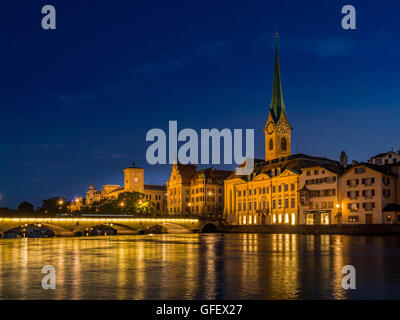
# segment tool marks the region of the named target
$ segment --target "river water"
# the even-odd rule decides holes
[[[39,239],[0,239],[0,299],[400,299],[400,237],[383,237],[361,236],[272,234],[169,234],[165,235],[150,235]],[[353,265],[356,270],[356,290],[343,290],[342,285],[342,269],[343,265]],[[56,290],[43,290],[41,283],[44,276],[41,272],[44,265],[53,265],[56,271]]]

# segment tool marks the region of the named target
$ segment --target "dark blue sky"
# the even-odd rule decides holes
[[[341,150],[346,150],[350,159],[365,160],[377,153],[400,147],[399,135],[400,103],[399,84],[400,80],[399,1],[253,1],[58,1],[16,1],[5,0],[0,11],[0,73],[1,139],[0,160],[0,206],[14,207],[24,199],[39,205],[41,199],[55,195],[69,198],[84,193],[92,179],[96,186],[123,183],[122,169],[130,164],[134,155],[137,164],[146,167],[145,175],[147,183],[163,183],[169,174],[169,166],[148,166],[145,160],[145,133],[152,128],[167,129],[169,120],[177,120],[179,128],[254,128],[256,132],[256,156],[262,158],[264,154],[263,128],[267,119],[272,87],[274,53],[273,33],[278,30],[280,34],[280,57],[283,89],[288,118],[294,128],[292,139],[292,150],[310,154],[338,159]],[[354,4],[357,14],[357,30],[342,30],[341,25],[341,7],[346,4]],[[47,4],[55,5],[57,12],[57,30],[41,29],[41,7]]]

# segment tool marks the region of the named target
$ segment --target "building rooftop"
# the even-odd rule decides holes
[[[281,173],[287,170],[291,170],[300,174],[302,169],[318,166],[324,167],[326,169],[335,173],[340,174],[343,172],[343,168],[339,162],[326,158],[320,157],[316,157],[303,154],[294,154],[289,156],[266,161],[258,159],[254,159],[255,163],[253,174],[257,175],[263,173],[273,177],[272,171],[279,168]],[[249,179],[245,176],[238,176],[234,171],[227,179],[234,179],[239,178],[246,181]],[[244,163],[240,166],[243,167]]]

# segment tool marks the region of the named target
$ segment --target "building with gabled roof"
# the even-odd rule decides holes
[[[221,217],[223,212],[224,203],[223,182],[233,171],[219,170],[212,168],[197,170],[196,165],[190,164],[183,165],[175,162],[172,167],[171,175],[167,183],[167,195],[168,199],[167,204],[169,214],[173,215],[178,214],[215,217]]]

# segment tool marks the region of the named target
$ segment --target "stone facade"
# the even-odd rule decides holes
[[[216,217],[222,217],[224,202],[223,182],[233,171],[218,170],[213,168],[198,170],[195,165],[185,165],[176,163],[173,164],[170,178],[167,183],[168,210],[169,214],[181,214]]]
[[[104,198],[117,198],[120,193],[127,192],[139,192],[143,194],[145,199],[151,201],[154,206],[154,212],[158,214],[167,213],[166,202],[166,187],[159,185],[144,184],[144,168],[141,168],[133,166],[124,169],[124,186],[116,185],[104,185],[101,191],[97,190],[92,183],[86,193],[86,197],[85,201],[86,205],[89,205]]]
[[[396,190],[396,175],[387,167],[378,166],[367,163],[361,163],[348,167],[340,179],[340,190],[342,217],[342,223],[349,224],[375,224],[394,223],[395,217],[385,215],[384,208],[390,204],[395,204],[397,199]]]

